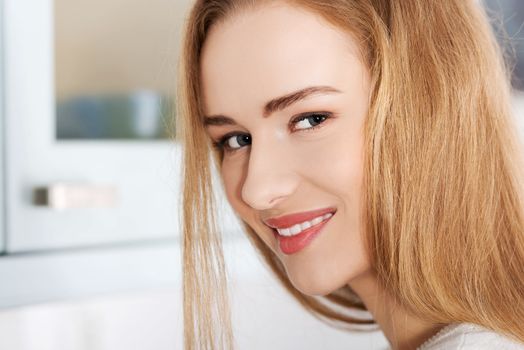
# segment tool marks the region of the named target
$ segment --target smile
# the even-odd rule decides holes
[[[267,225],[273,228],[273,233],[279,242],[280,250],[285,254],[292,254],[301,250],[305,247],[317,236],[321,233],[323,228],[330,220],[337,210],[333,208],[325,208],[323,209],[288,215],[276,218],[268,219],[264,221]]]
[[[305,230],[310,228],[330,218],[333,214],[331,213],[327,213],[327,214],[320,216],[317,217],[310,221],[305,221],[301,223],[297,224],[294,225],[288,228],[281,228],[277,229],[277,231],[280,235],[287,236],[293,236],[298,234],[304,231]]]

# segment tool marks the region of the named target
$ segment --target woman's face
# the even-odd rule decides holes
[[[369,271],[370,266],[361,234],[363,155],[363,123],[367,113],[370,87],[369,72],[359,59],[358,46],[349,34],[334,27],[317,15],[302,9],[280,3],[236,14],[211,29],[202,51],[201,74],[207,131],[214,142],[221,142],[224,152],[221,173],[227,198],[235,211],[260,237],[282,262],[290,280],[297,289],[307,295],[326,295]]]

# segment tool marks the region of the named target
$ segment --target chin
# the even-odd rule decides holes
[[[345,279],[340,280],[331,278],[329,278],[326,275],[315,278],[311,275],[299,274],[297,276],[291,275],[288,272],[288,277],[295,288],[303,294],[310,296],[326,296],[339,289],[347,284]]]
[[[347,264],[337,264],[330,266],[327,264],[322,264],[309,260],[309,264],[302,262],[304,264],[291,264],[285,265],[288,278],[294,287],[303,294],[311,296],[326,296],[342,288],[351,284],[350,282],[359,279],[367,279],[370,275],[371,269],[366,264],[360,265],[355,261],[348,261]]]

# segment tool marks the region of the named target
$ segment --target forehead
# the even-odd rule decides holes
[[[201,63],[201,79],[206,113],[254,113],[253,108],[262,108],[267,100],[308,86],[327,85],[343,87],[344,83],[355,78],[355,74],[361,73],[356,43],[348,33],[331,25],[320,16],[304,9],[284,4],[283,2],[244,11],[213,27],[210,32],[202,50]]]

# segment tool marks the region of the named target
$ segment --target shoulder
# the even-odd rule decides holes
[[[479,325],[467,323],[454,323],[445,327],[419,347],[417,350],[434,350],[445,349],[468,350],[500,349],[509,350],[524,350],[524,343],[518,343],[503,335],[487,329]]]

